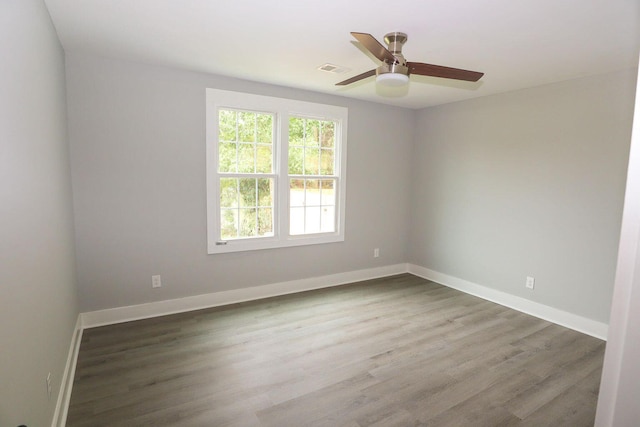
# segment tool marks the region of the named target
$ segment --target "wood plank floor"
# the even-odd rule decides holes
[[[605,342],[408,274],[350,285],[216,308],[85,330],[81,344],[67,423],[68,427],[131,426],[336,426],[353,427],[376,426],[593,426]]]

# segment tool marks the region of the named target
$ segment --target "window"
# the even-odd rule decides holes
[[[344,241],[347,108],[221,90],[207,89],[206,129],[207,133],[207,197],[208,253],[218,253]]]

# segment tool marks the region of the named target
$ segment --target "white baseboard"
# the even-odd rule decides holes
[[[166,315],[254,300],[317,289],[341,285],[359,281],[384,277],[407,272],[407,264],[398,264],[393,265],[310,278],[277,283],[241,289],[224,291],[169,300],[82,313],[82,328],[88,328]]]
[[[545,305],[461,279],[451,276],[413,264],[408,264],[408,272],[415,275],[449,287],[496,303],[516,310],[586,334],[606,341],[609,325]]]
[[[81,315],[78,315],[77,320],[70,344],[68,355],[62,378],[54,415],[52,422],[52,427],[65,427],[66,421],[77,362],[78,354],[82,337],[82,326]]]
[[[81,313],[81,328],[89,328],[213,307],[335,286],[409,272],[415,275],[435,282],[551,322],[601,339],[606,340],[608,329],[607,324],[590,319],[484,286],[413,264],[397,264],[388,266],[284,282],[241,289],[224,291],[169,300]]]

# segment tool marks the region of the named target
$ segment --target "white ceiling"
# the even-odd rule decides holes
[[[356,0],[45,0],[65,51],[138,61],[310,90],[412,108],[419,108],[637,66],[640,43],[640,0],[406,0],[402,1]],[[477,83],[413,76],[408,87],[398,93],[380,91],[373,78],[345,87],[336,87],[335,83],[376,67],[378,63],[365,54],[350,35],[351,31],[372,33],[381,43],[385,32],[400,31],[409,34],[402,53],[409,60],[485,72],[485,76]],[[339,75],[316,70],[326,63],[347,67],[351,70]]]

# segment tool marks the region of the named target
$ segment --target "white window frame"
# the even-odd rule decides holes
[[[206,179],[207,201],[207,239],[208,253],[212,254],[327,243],[344,241],[345,231],[346,187],[347,122],[348,108],[294,100],[207,88],[206,93]],[[218,112],[220,108],[260,111],[275,114],[273,156],[273,171],[275,175],[274,216],[274,236],[256,237],[223,241],[220,238],[220,208],[219,179],[223,174],[218,173]],[[289,235],[289,224],[288,125],[291,115],[322,120],[330,120],[336,122],[335,136],[335,174],[338,179],[336,190],[336,231],[313,234]]]

